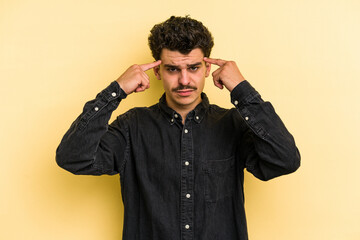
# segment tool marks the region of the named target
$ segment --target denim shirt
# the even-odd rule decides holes
[[[135,108],[119,116],[108,126],[108,122],[112,113],[126,95],[116,82],[112,83],[93,100],[86,103],[83,112],[74,122],[64,136],[57,150],[56,159],[59,166],[75,174],[98,175],[107,174],[111,175],[120,174],[121,188],[124,212],[123,240],[146,240],[150,239],[163,240],[243,240],[248,239],[247,228],[244,206],[244,196],[243,185],[245,168],[256,177],[265,181],[275,177],[293,172],[300,166],[300,155],[293,138],[280,119],[269,102],[264,102],[258,93],[247,81],[242,81],[231,93],[231,101],[236,108],[226,109],[210,104],[206,95],[202,93],[202,102],[188,114],[183,125],[180,114],[167,106],[164,94],[159,102],[151,107]]]

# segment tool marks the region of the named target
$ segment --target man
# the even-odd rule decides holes
[[[154,26],[149,37],[149,43],[155,62],[131,66],[115,81],[85,105],[83,113],[77,118],[63,138],[57,150],[56,158],[58,165],[75,174],[99,175],[104,174],[120,174],[122,196],[124,205],[124,218],[123,239],[165,239],[196,239],[207,240],[212,239],[231,240],[248,238],[244,206],[243,184],[245,168],[259,179],[266,180],[295,171],[300,166],[300,157],[293,138],[277,115],[269,102],[264,102],[255,90],[244,78],[234,62],[209,58],[213,43],[212,35],[202,23],[188,17],[172,17],[166,21]],[[108,121],[112,113],[126,96],[132,93],[145,91],[149,86],[149,78],[145,71],[153,68],[156,78],[162,81],[165,92],[158,103],[150,107],[132,109],[120,116],[109,126]],[[212,75],[215,86],[221,89],[226,88],[230,93],[235,108],[229,110],[210,104],[206,95],[202,93],[206,78],[210,72],[211,64],[219,67]]]

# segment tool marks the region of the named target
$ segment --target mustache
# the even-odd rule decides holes
[[[173,92],[181,90],[191,89],[192,90],[196,90],[198,89],[194,86],[188,86],[180,85],[177,87],[172,89]]]

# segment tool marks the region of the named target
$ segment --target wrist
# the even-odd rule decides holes
[[[121,80],[120,82],[118,78],[116,81],[118,84],[120,88],[120,90],[121,88],[123,92],[127,95],[128,95],[130,94],[131,93],[127,91],[125,87],[124,89],[123,83],[122,85]]]
[[[236,82],[233,82],[232,84],[227,87],[227,88],[230,92],[231,93],[238,85],[244,81],[246,80],[244,79]]]

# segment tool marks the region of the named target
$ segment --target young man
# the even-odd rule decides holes
[[[140,65],[133,65],[92,100],[85,105],[83,113],[77,118],[63,138],[57,150],[56,160],[61,167],[75,174],[106,175],[120,174],[122,195],[124,206],[124,218],[123,239],[162,239],[166,240],[187,239],[207,240],[214,239],[239,240],[248,239],[244,206],[243,183],[245,168],[259,179],[266,180],[295,171],[300,166],[300,156],[293,139],[269,102],[264,102],[258,93],[244,78],[234,62],[209,58],[213,43],[212,35],[202,23],[188,17],[172,17],[166,21],[154,26],[149,37],[149,44],[156,62]],[[150,107],[132,109],[120,116],[109,126],[108,121],[112,113],[126,96],[134,92],[145,91],[149,86],[149,78],[145,71],[153,69],[157,78],[162,80],[165,92],[158,104]],[[228,89],[235,108],[227,110],[211,104],[203,91],[205,79],[209,74],[211,65],[215,65],[219,68],[212,73],[215,86]]]

